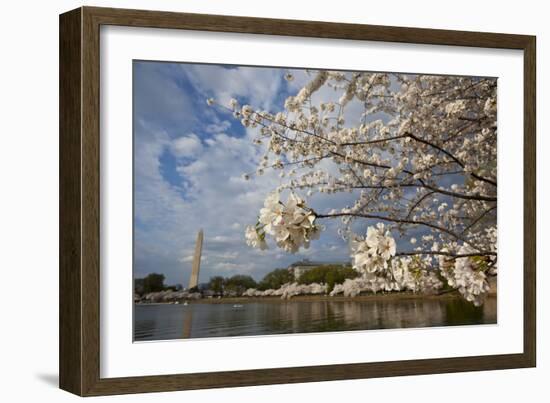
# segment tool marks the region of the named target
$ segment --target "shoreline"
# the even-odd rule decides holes
[[[298,295],[288,299],[283,299],[279,296],[247,297],[228,297],[218,298],[184,299],[179,301],[179,305],[183,305],[183,301],[189,304],[242,304],[263,302],[268,303],[292,303],[293,301],[304,302],[322,302],[326,301],[345,302],[358,302],[388,300],[394,301],[407,300],[425,300],[448,299],[461,298],[460,294],[456,291],[447,293],[430,295],[409,293],[390,293],[384,294],[380,293],[376,294],[361,295],[353,297],[320,295]],[[165,302],[134,302],[134,305],[140,306],[155,305],[178,305],[173,301],[167,301]],[[492,293],[486,296],[489,300],[497,297],[496,293]]]

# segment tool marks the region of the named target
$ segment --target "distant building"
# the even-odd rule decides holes
[[[287,269],[289,272],[293,273],[295,281],[299,279],[301,275],[310,270],[317,267],[336,265],[344,266],[345,265],[349,265],[349,262],[327,262],[311,261],[308,259],[304,259],[294,263],[290,265]]]

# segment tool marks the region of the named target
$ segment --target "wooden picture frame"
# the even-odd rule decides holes
[[[536,363],[536,291],[535,282],[536,260],[536,151],[535,127],[536,95],[536,42],[534,36],[471,32],[303,21],[86,7],[82,7],[60,15],[60,307],[60,388],[81,396],[102,395],[319,381],[533,367]],[[524,298],[523,353],[498,355],[282,368],[115,378],[100,378],[100,278],[99,274],[100,222],[99,120],[100,28],[107,25],[309,37],[510,49],[518,49],[524,51],[524,250]]]

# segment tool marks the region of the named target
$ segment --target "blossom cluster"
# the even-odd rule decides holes
[[[342,293],[347,296],[355,296],[362,292],[395,291],[408,291],[428,293],[432,293],[442,288],[443,284],[434,270],[428,270],[426,265],[418,257],[396,256],[396,243],[391,233],[383,223],[378,223],[376,227],[370,226],[364,239],[356,237],[352,242],[352,256],[353,268],[362,275],[358,278],[348,279],[342,284],[336,286],[330,294],[334,295]]]
[[[342,294],[347,297],[354,297],[362,293],[392,292],[395,291],[411,291],[411,292],[427,294],[435,293],[443,287],[443,283],[438,277],[435,271],[420,270],[408,271],[403,272],[403,277],[399,278],[392,278],[390,273],[379,275],[369,274],[352,279],[347,279],[341,284],[336,284],[330,294],[332,296]]]
[[[487,268],[487,261],[478,256],[466,256],[457,258],[453,260],[440,257],[440,266],[442,275],[446,278],[448,285],[457,289],[467,301],[471,302],[477,306],[481,306],[490,288],[485,271]],[[467,254],[472,253],[472,247],[464,246],[459,249],[459,254]]]
[[[287,283],[283,285],[278,289],[259,290],[252,288],[246,290],[243,294],[243,296],[252,297],[279,296],[283,299],[288,299],[298,295],[319,295],[328,293],[326,284],[320,284],[316,283],[308,284],[299,284],[294,282],[292,283]]]
[[[376,218],[387,223],[384,227],[371,227],[363,239],[353,239],[351,256],[354,267],[362,276],[335,287],[333,293],[353,294],[364,291],[397,290],[432,292],[446,285],[456,289],[468,300],[479,305],[487,293],[487,277],[497,275],[496,257],[497,175],[497,82],[493,78],[333,71],[307,71],[310,80],[293,95],[289,96],[279,110],[270,112],[231,100],[227,109],[255,136],[253,141],[265,151],[254,174],[245,174],[246,180],[261,175],[268,169],[277,170],[282,182],[275,193],[267,197],[257,225],[246,228],[247,243],[255,248],[266,249],[266,235],[273,237],[278,246],[289,252],[296,252],[318,236],[321,227],[317,222],[321,219],[338,218],[342,223],[338,233],[345,239],[352,238],[353,224],[359,220]],[[343,192],[352,194],[355,200],[348,206],[317,216],[295,193],[311,195],[322,192],[326,197]],[[393,234],[404,236],[413,229],[415,233],[405,254],[398,254]],[[279,199],[279,192],[290,191],[289,199],[284,205]],[[285,72],[286,81],[296,80],[294,72]],[[468,248],[470,256],[460,257],[462,248]],[[216,102],[209,98],[206,103],[213,106]]]
[[[353,253],[352,260],[354,269],[363,274],[371,274],[384,271],[388,266],[388,262],[396,253],[396,243],[392,235],[385,227],[384,223],[378,223],[376,227],[368,227],[366,239],[360,240],[354,240],[352,246]]]
[[[304,102],[325,83],[329,76],[329,73],[326,71],[319,71],[316,75],[314,79],[301,89],[297,95],[288,97],[285,103],[285,108],[292,112],[297,112]]]
[[[246,243],[250,246],[257,249],[264,250],[268,248],[265,238],[265,232],[261,230],[262,229],[257,227],[251,226],[246,226],[245,233]]]
[[[303,200],[294,193],[291,193],[285,203],[281,202],[279,192],[273,192],[265,199],[263,208],[260,211],[258,222],[255,227],[249,226],[246,229],[246,234],[247,244],[253,247],[266,249],[265,234],[271,235],[274,239],[278,247],[283,249],[288,252],[296,253],[300,247],[308,248],[312,240],[318,239],[321,230],[321,226],[315,224],[316,216],[312,209],[308,208]]]

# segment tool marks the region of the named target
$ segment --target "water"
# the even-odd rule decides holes
[[[443,326],[490,324],[496,323],[496,298],[489,298],[482,307],[478,308],[460,298],[392,300],[388,299],[347,301],[263,301],[245,302],[240,306],[236,306],[232,303],[191,303],[187,306],[166,304],[150,305],[135,305],[134,341],[213,337],[242,336],[335,331]]]

